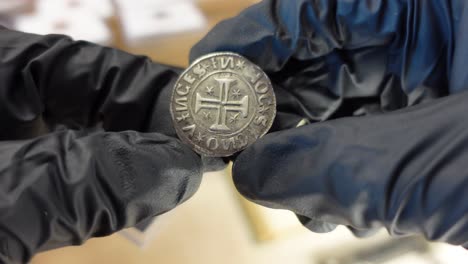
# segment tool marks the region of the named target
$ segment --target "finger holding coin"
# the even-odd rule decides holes
[[[189,66],[181,75],[174,86],[171,102],[171,113],[176,132],[181,140],[192,147],[199,154],[211,157],[226,157],[244,149],[249,145],[253,143],[260,137],[266,134],[271,127],[276,113],[276,100],[270,80],[260,68],[240,55],[228,52],[210,53],[198,59]]]

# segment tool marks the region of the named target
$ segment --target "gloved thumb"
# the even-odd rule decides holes
[[[431,240],[439,240],[468,247],[468,206],[466,202],[468,191],[468,173],[465,168],[468,161],[468,119],[466,112],[467,92],[385,114],[338,119],[274,133],[267,135],[241,153],[237,158],[233,167],[234,182],[239,191],[250,200],[269,207],[287,209],[299,215],[304,224],[309,218],[315,227],[319,223],[342,224],[361,230],[384,226],[394,235],[421,234]]]
[[[197,155],[177,140],[160,134],[143,134],[135,132],[105,133],[97,133],[89,135],[72,131],[62,131],[53,133],[33,140],[0,142],[0,260],[8,262],[26,262],[35,252],[72,244],[79,244],[91,237],[108,235],[125,227],[131,226],[146,218],[166,212],[184,201],[195,192],[201,180],[201,161]]]

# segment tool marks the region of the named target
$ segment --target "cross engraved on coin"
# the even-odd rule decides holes
[[[175,84],[170,103],[170,110],[175,130],[180,139],[200,154],[208,156],[221,157],[229,156],[245,148],[267,132],[272,125],[276,112],[276,101],[272,86],[266,74],[257,66],[238,54],[226,52],[208,54],[198,59],[189,66],[181,75]]]
[[[241,100],[237,101],[229,101],[228,96],[231,85],[236,79],[224,78],[214,78],[220,85],[220,94],[219,99],[207,98],[202,97],[199,93],[196,94],[195,109],[195,113],[197,113],[202,109],[217,109],[216,123],[210,126],[210,129],[215,130],[223,131],[227,131],[231,130],[227,125],[226,127],[227,112],[241,112],[243,118],[247,117],[248,111],[248,96],[244,96]]]

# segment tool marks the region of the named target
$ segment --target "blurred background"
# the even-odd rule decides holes
[[[199,190],[194,197],[175,210],[152,220],[108,237],[91,239],[82,246],[69,247],[41,253],[32,260],[32,264],[99,263],[127,264],[131,263],[212,264],[225,263],[267,264],[286,263],[305,264],[410,263],[414,264],[423,263],[468,263],[468,250],[439,243],[429,243],[418,237],[390,238],[384,230],[373,236],[363,239],[356,238],[344,227],[327,234],[315,234],[303,228],[293,214],[286,211],[269,209],[252,204],[238,195],[231,180],[229,167],[225,171],[206,174]],[[146,55],[158,62],[184,67],[188,64],[189,49],[220,20],[234,16],[257,0],[0,0],[0,23],[17,30],[41,34],[57,33],[68,35],[78,40],[85,40],[122,49],[130,53]]]

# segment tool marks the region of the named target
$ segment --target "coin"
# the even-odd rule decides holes
[[[180,139],[189,145],[198,153],[206,156],[217,157],[224,157],[229,156],[245,148],[267,132],[270,128],[276,114],[276,100],[270,80],[267,76],[259,67],[240,55],[228,52],[211,53],[196,60],[181,74],[174,86],[171,101],[171,114],[175,129]]]

